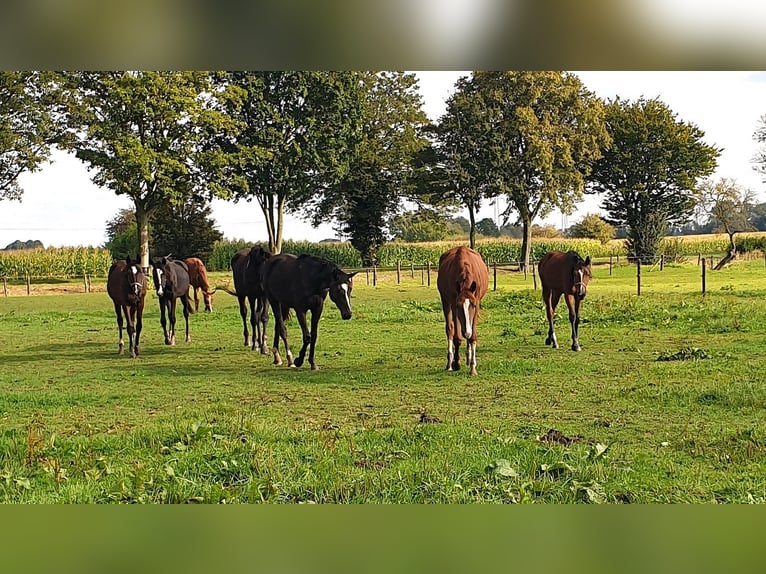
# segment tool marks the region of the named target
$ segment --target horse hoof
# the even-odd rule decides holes
[[[571,350],[574,351],[578,352],[581,351],[581,347],[578,345],[572,345],[572,346]]]
[[[118,351],[118,356],[120,356],[124,355],[124,348],[122,347],[120,347]]]
[[[470,372],[470,376],[475,376],[477,375],[477,371],[474,367]]]
[[[547,345],[551,345],[552,342],[550,338],[546,338],[545,343]]]
[[[296,358],[291,366],[300,367],[301,367],[304,361],[305,360],[301,357],[297,357],[299,358]]]
[[[189,337],[186,338],[186,343],[190,343],[191,342],[191,338]]]
[[[260,349],[260,354],[264,355],[268,355],[269,353],[268,347],[266,346],[262,346]]]
[[[311,366],[311,370],[314,371],[318,371],[319,369],[319,368],[316,364],[312,364]]]
[[[457,371],[461,370],[460,369],[460,364],[455,362],[455,363],[452,364],[452,370]]]

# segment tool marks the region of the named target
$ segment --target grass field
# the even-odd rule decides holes
[[[82,284],[56,285],[57,294],[0,297],[0,501],[8,503],[336,502],[341,503],[534,503],[766,502],[766,357],[766,272],[763,261],[750,261],[707,275],[707,296],[700,294],[700,269],[695,264],[642,270],[642,296],[636,297],[635,268],[596,268],[582,312],[581,353],[571,352],[565,306],[559,309],[557,334],[562,348],[554,351],[543,344],[547,327],[538,290],[519,273],[503,273],[484,301],[479,329],[478,376],[444,372],[446,341],[436,286],[422,286],[419,275],[397,286],[393,275],[382,276],[375,288],[358,275],[353,301],[354,318],[344,323],[329,299],[320,325],[317,352],[318,371],[272,366],[270,358],[244,348],[235,297],[218,292],[213,313],[191,316],[191,343],[164,346],[156,296],[147,297],[141,358],[117,357],[117,322],[102,284],[83,294]],[[299,329],[294,319],[287,324],[294,352],[299,348]],[[215,275],[212,283],[226,283],[229,276]]]

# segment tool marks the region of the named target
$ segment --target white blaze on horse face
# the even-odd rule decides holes
[[[344,283],[340,285],[340,286],[344,293],[345,297],[345,299],[348,309],[351,310],[351,306],[348,291],[348,283]]]
[[[136,266],[131,266],[131,272],[133,273],[134,277],[137,275],[137,270]]]
[[[463,304],[463,308],[465,321],[465,338],[471,338],[472,334],[472,327],[469,314],[470,300],[466,299]]]

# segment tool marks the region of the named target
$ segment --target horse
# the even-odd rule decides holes
[[[154,269],[153,274],[155,288],[159,299],[161,319],[166,345],[175,345],[176,299],[181,299],[186,326],[186,343],[190,342],[188,314],[193,313],[189,296],[189,271],[185,262],[164,257],[152,263]],[[170,329],[167,329],[166,310],[169,317]]]
[[[468,247],[461,246],[449,250],[441,255],[438,268],[437,287],[440,294],[445,322],[447,342],[447,358],[446,371],[460,370],[459,348],[462,338],[466,338],[466,362],[470,369],[470,375],[476,376],[476,354],[477,336],[476,327],[480,303],[488,288],[488,269],[481,255]]]
[[[239,301],[239,307],[243,325],[244,346],[251,346],[250,336],[247,326],[247,311],[246,299],[250,305],[250,318],[253,336],[252,341],[252,350],[259,348],[261,354],[268,354],[268,348],[266,340],[266,331],[268,320],[268,303],[261,284],[261,267],[273,255],[260,246],[240,249],[231,259],[231,265],[235,291],[220,287],[226,292],[237,297]]]
[[[275,331],[272,351],[274,355],[274,365],[281,365],[282,361],[279,352],[279,337],[284,343],[288,366],[299,367],[303,364],[307,347],[309,347],[308,360],[312,370],[318,370],[314,357],[318,325],[322,313],[325,300],[328,294],[339,310],[343,320],[349,320],[352,316],[350,300],[355,272],[349,274],[333,263],[319,257],[308,255],[279,254],[271,257],[263,265],[261,275],[263,288],[275,318]],[[294,309],[303,334],[303,343],[298,356],[294,360],[288,344],[285,324],[290,308]],[[311,330],[307,329],[306,316],[311,310]]]
[[[188,269],[190,286],[192,287],[195,307],[195,312],[199,311],[199,291],[202,291],[204,302],[206,312],[212,312],[213,306],[213,296],[215,289],[211,291],[210,288],[207,274],[207,270],[203,262],[199,258],[191,257],[184,260]]]
[[[124,355],[123,328],[123,313],[127,324],[127,328],[131,357],[136,358],[140,352],[139,340],[142,329],[142,317],[147,287],[147,283],[142,269],[138,260],[134,261],[128,256],[126,260],[115,260],[108,271],[107,292],[113,302],[117,320],[119,335],[119,355]]]
[[[568,308],[572,334],[572,351],[580,351],[579,338],[580,306],[587,293],[587,286],[592,276],[591,261],[590,256],[583,260],[581,256],[574,251],[563,252],[559,251],[552,251],[545,254],[538,264],[538,271],[542,286],[542,294],[545,305],[549,328],[545,344],[558,349],[558,344],[554,330],[554,320],[556,307],[563,293]]]

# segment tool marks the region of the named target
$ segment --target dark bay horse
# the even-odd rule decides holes
[[[577,252],[571,251],[566,253],[559,251],[552,251],[545,254],[538,264],[538,271],[542,286],[542,293],[549,325],[549,330],[545,343],[553,348],[558,348],[554,327],[555,310],[561,296],[564,295],[569,312],[572,334],[572,351],[582,350],[579,343],[580,304],[587,294],[587,286],[592,276],[591,261],[590,255],[584,260]]]
[[[124,354],[123,330],[123,313],[127,324],[127,328],[131,357],[136,358],[140,351],[139,341],[142,328],[142,317],[147,287],[147,282],[140,264],[139,260],[133,261],[129,256],[127,259],[114,261],[109,269],[107,283],[107,291],[114,304],[119,334],[119,355]]]
[[[166,345],[175,345],[176,300],[181,299],[186,326],[186,343],[190,342],[188,314],[193,313],[189,296],[189,275],[188,268],[185,262],[164,257],[152,263],[154,270],[153,275],[155,288],[159,299],[161,319]],[[170,329],[167,330],[166,311],[170,322]]]
[[[199,291],[201,290],[203,297],[205,309],[206,312],[212,312],[213,306],[213,296],[215,289],[211,292],[207,274],[207,270],[203,262],[199,258],[191,257],[184,260],[188,269],[190,286],[192,287],[194,300],[195,312],[199,311]]]
[[[273,255],[258,245],[251,248],[244,248],[238,251],[231,259],[231,265],[235,291],[233,292],[224,287],[222,289],[238,298],[240,313],[243,325],[244,346],[251,346],[250,335],[247,326],[247,317],[248,311],[246,301],[250,304],[250,319],[252,330],[252,350],[259,349],[262,354],[268,354],[268,347],[266,341],[266,331],[268,320],[268,302],[261,284],[261,270],[265,262]]]
[[[462,246],[451,249],[441,255],[439,262],[437,284],[443,308],[447,341],[447,371],[460,370],[459,348],[462,338],[466,338],[466,363],[470,367],[470,375],[476,375],[476,353],[477,337],[476,328],[479,305],[488,288],[488,269],[481,255],[472,249]]]
[[[278,254],[273,256],[266,261],[262,269],[262,285],[275,317],[275,331],[273,349],[275,365],[283,364],[278,351],[280,335],[284,343],[288,366],[299,367],[303,364],[307,347],[309,348],[308,360],[312,370],[318,370],[314,359],[318,325],[327,294],[339,309],[343,320],[349,320],[352,315],[350,300],[353,284],[353,277],[356,273],[347,273],[333,263],[318,257],[307,255]],[[303,334],[303,343],[298,356],[294,361],[288,344],[285,324],[290,308],[294,309]],[[306,315],[311,310],[311,330],[307,328]]]

